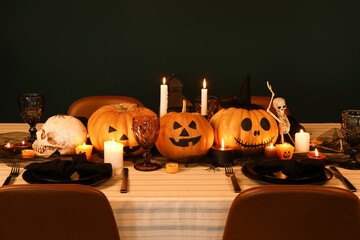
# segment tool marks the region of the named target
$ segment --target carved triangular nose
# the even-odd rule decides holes
[[[189,136],[189,135],[185,128],[184,128],[180,135],[181,136]]]

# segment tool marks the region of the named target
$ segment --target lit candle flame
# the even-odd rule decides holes
[[[318,157],[319,155],[317,148],[315,148],[315,156]]]
[[[287,146],[285,142],[284,145],[285,148]]]
[[[84,141],[83,145],[83,149],[86,149],[86,145]]]
[[[166,84],[166,79],[167,78],[163,77],[163,84]]]
[[[224,139],[222,139],[221,146],[222,149],[226,148],[225,147],[224,143]]]
[[[206,79],[204,77],[203,83],[203,87],[205,90],[206,86]]]
[[[300,134],[303,134],[304,132],[302,128],[300,131]]]
[[[7,143],[6,146],[8,148],[12,147],[11,146],[10,143]]]
[[[22,141],[22,145],[25,145],[25,141]]]
[[[115,142],[113,138],[112,141],[112,146],[115,147]]]
[[[272,144],[271,142],[270,148],[274,148],[273,142]]]

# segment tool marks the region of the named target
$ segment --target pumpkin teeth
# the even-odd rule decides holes
[[[265,141],[259,144],[250,143],[250,144],[246,142],[244,143],[241,139],[234,137],[234,138],[238,145],[242,146],[240,147],[251,148],[255,148],[264,147],[268,145],[273,141],[274,137],[275,136],[271,137],[268,141]]]

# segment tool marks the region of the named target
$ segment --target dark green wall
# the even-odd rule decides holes
[[[46,113],[42,121],[55,114],[65,113],[72,102],[82,97],[94,95],[123,95],[137,98],[150,108],[157,111],[158,107],[159,84],[164,74],[176,73],[184,85],[183,92],[191,101],[200,94],[201,82],[205,76],[209,82],[209,93],[220,97],[235,95],[247,74],[252,76],[252,95],[270,95],[265,82],[270,81],[276,94],[285,98],[294,116],[301,122],[338,122],[341,109],[359,108],[360,67],[360,1],[308,0],[303,1],[275,0],[245,1],[241,0],[201,1],[140,0],[136,1],[94,0],[71,1],[59,0],[28,1],[1,0],[0,5],[1,114],[0,122],[22,122],[17,109],[17,95],[27,92],[40,92],[46,95]]]

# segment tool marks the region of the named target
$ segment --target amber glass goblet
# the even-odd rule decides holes
[[[219,99],[215,96],[208,95],[207,106],[207,114],[206,119],[210,120],[213,115],[218,111],[219,111],[220,107],[220,103]],[[201,115],[201,97],[197,97],[195,100],[195,108],[196,112],[200,113]]]
[[[341,115],[341,130],[344,136],[345,141],[349,144],[351,148],[350,153],[350,157],[349,161],[339,164],[339,166],[345,168],[350,169],[354,169],[359,170],[360,168],[360,164],[356,157],[357,152],[356,148],[360,143],[360,110],[344,110]]]
[[[23,94],[18,97],[18,103],[21,116],[25,122],[29,124],[30,126],[30,130],[29,128],[30,136],[28,140],[27,138],[27,141],[33,143],[36,139],[36,134],[37,130],[35,127],[40,120],[44,110],[44,97],[42,94],[36,93],[25,93],[27,94]]]
[[[157,139],[159,134],[160,124],[159,118],[156,116],[144,115],[142,116],[138,116],[134,117],[132,125],[134,136],[140,147],[144,148],[143,157],[143,161],[135,164],[134,168],[141,171],[152,171],[160,168],[160,165],[156,163],[150,161],[152,154],[151,155],[150,150],[155,143]]]

